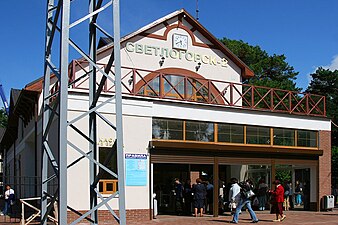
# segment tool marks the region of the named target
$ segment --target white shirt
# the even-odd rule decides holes
[[[14,194],[14,190],[12,189],[8,189],[10,190],[6,190],[5,195],[5,199],[9,199],[9,196],[12,194]]]
[[[236,183],[232,184],[232,185],[229,191],[229,201],[235,202],[239,202],[240,198],[240,186]]]

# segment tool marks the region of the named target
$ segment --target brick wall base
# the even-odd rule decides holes
[[[126,210],[126,215],[127,223],[130,222],[138,222],[141,224],[145,221],[149,221],[150,219],[149,213],[149,209],[139,209],[135,210]],[[118,224],[110,212],[111,211],[105,210],[99,210],[98,213],[98,223],[101,224]],[[79,216],[73,212],[69,211],[67,217],[68,223],[75,221],[75,220],[81,216]],[[80,222],[82,223],[89,224],[88,220],[85,219]],[[88,211],[78,211],[83,214],[87,212]],[[119,215],[118,211],[113,211],[118,215]],[[86,217],[90,219],[90,216]]]
[[[330,195],[331,193],[331,132],[329,131],[320,131],[319,134],[319,146],[323,151],[323,156],[319,156],[319,172],[318,176],[319,188],[319,196],[318,203],[320,203],[325,195]]]

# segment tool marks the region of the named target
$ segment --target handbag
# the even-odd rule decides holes
[[[255,206],[259,206],[259,201],[257,197],[255,197],[253,201],[253,205]]]
[[[228,208],[229,206],[229,209],[233,210],[231,209],[236,209],[236,205],[237,206],[235,202],[230,202]]]
[[[248,198],[249,198],[255,195],[255,193],[251,190],[244,192],[245,193],[245,197]]]

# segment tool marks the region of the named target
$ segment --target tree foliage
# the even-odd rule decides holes
[[[331,164],[332,172],[333,176],[332,176],[333,178],[337,179],[338,169],[338,148],[337,146],[333,146],[332,149],[332,166]],[[336,179],[336,182],[335,183],[338,181]]]
[[[327,116],[333,120],[334,124],[338,124],[338,106],[337,108],[338,100],[338,70],[334,70],[334,71],[320,67],[315,71],[315,72],[311,74],[312,80],[309,85],[306,91],[317,94],[322,95],[326,97],[326,108]],[[333,182],[337,181],[338,173],[338,137],[337,139],[338,133],[338,127],[332,126],[331,132],[332,154],[332,174]]]
[[[306,91],[314,94],[318,94],[326,97],[326,110],[328,118],[332,119],[335,124],[338,124],[338,106],[337,108],[338,102],[338,70],[333,71],[319,67],[312,75],[311,73],[312,80],[309,85]],[[338,129],[336,126],[332,126],[332,146],[338,146],[338,139],[337,137],[338,133]]]
[[[0,108],[0,127],[4,127],[4,129],[7,125],[7,119],[8,119],[4,109],[3,107],[1,110]]]
[[[286,181],[291,181],[292,179],[292,166],[290,165],[285,165],[277,164],[276,167],[275,179],[280,180],[283,184]]]
[[[300,91],[300,88],[297,88],[295,81],[298,74],[294,69],[294,68],[287,63],[285,55],[275,55],[277,54],[270,55],[264,50],[263,50],[258,46],[253,46],[246,43],[241,40],[240,41],[224,38],[220,41],[227,47],[251,69],[254,73],[255,77],[246,82],[257,86],[261,86],[277,88],[287,90]]]

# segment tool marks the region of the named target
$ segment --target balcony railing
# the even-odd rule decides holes
[[[293,114],[326,117],[326,110],[325,97],[318,95],[308,93],[283,90],[275,88],[256,86],[247,84],[233,83],[224,81],[208,79],[179,74],[168,74],[161,72],[126,67],[122,67],[122,91],[123,95],[142,96],[152,98],[166,99],[189,102],[218,105],[255,110]],[[89,82],[87,76],[81,76],[88,73],[87,67],[83,66],[83,62],[77,61],[73,61],[70,71],[70,82],[72,82],[72,88],[77,89],[88,89]],[[114,92],[115,88],[114,83],[107,79],[103,87],[103,92]],[[102,64],[100,69],[104,70],[106,65]],[[110,71],[114,76],[113,67]]]

